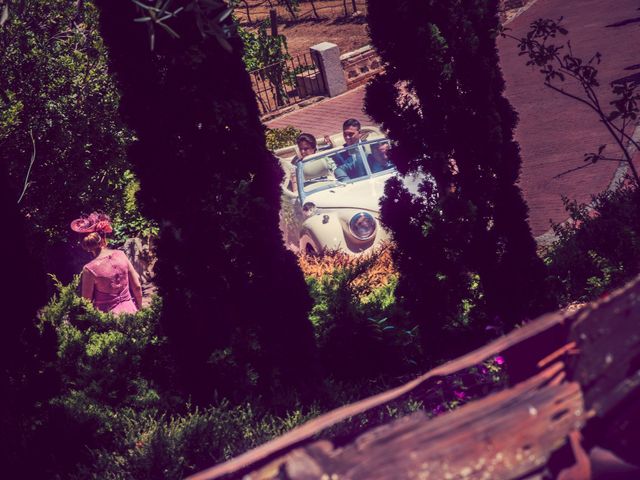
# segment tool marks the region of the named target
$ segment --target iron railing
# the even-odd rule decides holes
[[[307,98],[324,94],[326,89],[322,73],[309,54],[301,54],[280,62],[274,63],[265,67],[249,72],[254,92],[262,115],[276,111],[290,105],[296,104]]]

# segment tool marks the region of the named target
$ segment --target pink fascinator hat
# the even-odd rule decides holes
[[[110,217],[105,214],[94,212],[89,215],[73,220],[70,225],[71,229],[75,232],[82,233],[89,233],[96,232],[102,235],[113,231],[110,221]]]

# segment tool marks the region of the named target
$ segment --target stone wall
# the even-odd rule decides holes
[[[347,84],[347,89],[352,89],[364,84],[372,77],[383,70],[383,66],[380,58],[372,46],[368,45],[357,50],[341,55],[340,59]]]

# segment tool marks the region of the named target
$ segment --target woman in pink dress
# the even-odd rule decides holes
[[[139,276],[126,256],[123,251],[107,249],[106,234],[112,232],[109,216],[93,212],[89,216],[74,220],[71,224],[71,229],[76,232],[85,234],[81,242],[83,249],[91,253],[95,258],[84,266],[82,272],[81,288],[82,296],[92,301],[95,307],[102,311],[116,314],[127,313],[134,313],[142,306],[142,291]]]

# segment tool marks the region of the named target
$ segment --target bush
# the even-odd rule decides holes
[[[38,0],[25,2],[12,8],[7,20],[0,30],[0,42],[3,46],[0,62],[0,140],[0,161],[8,166],[16,201],[25,186],[20,208],[40,238],[38,247],[68,242],[68,223],[79,214],[102,208],[114,214],[121,205],[123,186],[119,179],[128,166],[125,150],[133,135],[123,124],[118,113],[119,93],[108,71],[106,51],[97,27],[97,12],[92,2],[71,2],[64,0]],[[32,169],[30,162],[35,148]]]
[[[536,255],[536,245],[527,222],[527,208],[517,182],[521,160],[513,135],[517,120],[516,113],[505,97],[496,41],[496,30],[499,25],[497,1],[371,0],[368,4],[368,24],[373,44],[387,68],[367,86],[365,110],[397,143],[389,154],[401,174],[429,172],[433,179],[423,181],[413,193],[398,179],[388,180],[380,207],[381,220],[390,232],[396,245],[394,259],[401,275],[397,291],[398,302],[419,322],[423,350],[433,364],[452,358],[481,345],[494,336],[493,323],[498,322],[508,329],[555,307],[546,289],[544,264]],[[465,330],[450,328],[461,314],[467,317]]]
[[[588,301],[624,283],[640,272],[640,190],[630,185],[624,185],[614,190],[608,191],[593,197],[591,204],[580,204],[564,199],[565,207],[570,216],[570,220],[563,224],[553,226],[558,239],[544,255],[559,300],[563,305],[573,301]]]
[[[391,262],[390,247],[355,258],[338,252],[326,254],[318,259],[302,258],[301,262],[314,303],[310,316],[314,327],[322,363],[329,376],[343,380],[361,380],[365,378],[376,378],[382,375],[405,373],[414,369],[420,356],[417,338],[417,326],[407,318],[395,303],[395,293],[398,277]]]
[[[197,471],[229,459],[274,437],[282,434],[307,420],[318,412],[304,415],[298,411],[281,418],[257,410],[249,404],[232,407],[225,401],[218,405],[201,410],[195,409],[183,415],[170,417],[132,414],[127,420],[128,427],[118,449],[97,449],[91,452],[92,462],[81,465],[71,478],[83,479],[180,479]]]
[[[144,217],[140,212],[136,197],[137,194],[140,189],[140,184],[132,171],[128,170],[123,173],[120,181],[123,194],[123,201],[122,208],[113,215],[114,230],[112,239],[114,245],[121,246],[127,239],[135,237],[142,238],[147,240],[158,235],[159,229],[157,223]]]
[[[46,458],[41,466],[45,473],[65,474],[72,471],[76,464],[91,461],[91,450],[98,447],[116,449],[129,426],[131,415],[159,415],[168,411],[175,411],[182,403],[180,398],[171,394],[172,362],[166,347],[166,339],[159,333],[158,324],[161,302],[156,298],[151,307],[133,315],[115,316],[98,311],[86,300],[75,294],[79,280],[77,276],[72,283],[66,286],[56,282],[58,293],[40,313],[40,327],[42,331],[54,330],[57,340],[57,356],[47,367],[57,375],[58,388],[41,408],[35,423],[40,426],[34,433],[33,443],[45,445]],[[65,441],[52,440],[60,436],[62,431]]]
[[[266,133],[266,144],[268,149],[272,151],[295,144],[297,138],[302,132],[302,131],[292,126],[287,126],[287,127],[271,129],[267,128]]]
[[[25,477],[88,479],[177,479],[231,458],[290,430],[322,412],[385,390],[406,379],[379,373],[411,367],[410,359],[418,354],[413,336],[397,327],[393,308],[396,279],[387,252],[375,256],[352,259],[337,255],[305,263],[308,278],[318,302],[312,314],[326,361],[344,381],[332,379],[325,382],[325,395],[306,405],[290,403],[287,410],[277,414],[258,397],[235,405],[223,398],[203,408],[194,408],[189,400],[176,395],[173,386],[173,362],[158,321],[161,302],[156,297],[151,308],[135,314],[115,317],[98,311],[76,294],[78,279],[66,286],[57,282],[58,293],[40,313],[40,327],[43,332],[53,330],[57,341],[57,355],[46,368],[57,373],[57,389],[35,409],[22,444],[34,452],[31,469]],[[324,432],[323,437],[341,441],[350,439],[368,429],[423,407],[434,415],[455,407],[498,386],[500,372],[495,360],[444,380],[432,391],[421,393],[420,399],[404,399],[352,418]],[[347,361],[354,355],[351,350],[361,353],[367,361],[358,363],[345,375],[331,361],[334,356]],[[334,322],[330,312],[346,305],[352,310]],[[356,294],[351,300],[341,293],[343,286]],[[385,355],[383,365],[377,364],[373,354]],[[356,336],[348,331],[350,327],[356,328]]]
[[[116,243],[123,243],[126,237],[144,235],[155,228],[139,214],[133,198],[137,183],[131,172],[125,148],[133,141],[133,134],[124,124],[118,112],[120,95],[108,70],[106,49],[98,30],[98,15],[93,2],[70,2],[66,0],[35,0],[11,6],[8,18],[0,30],[0,43],[3,47],[0,57],[0,163],[7,166],[10,177],[9,190],[14,202],[20,198],[19,207],[31,230],[28,240],[37,259],[47,270],[67,282],[81,269],[73,236],[69,233],[69,221],[93,210],[105,211],[117,222]]]
[[[162,301],[155,297],[151,307],[132,315],[115,316],[98,311],[86,300],[77,296],[78,277],[68,286],[55,281],[58,293],[40,313],[40,328],[42,332],[53,330],[57,343],[57,355],[46,367],[57,375],[57,388],[35,411],[23,444],[32,449],[37,446],[30,476],[48,478],[176,479],[234,456],[287,431],[318,413],[315,406],[303,408],[290,403],[289,411],[277,416],[263,407],[260,398],[236,406],[223,399],[203,409],[194,408],[188,399],[179,396],[174,388],[174,362],[158,323]]]

